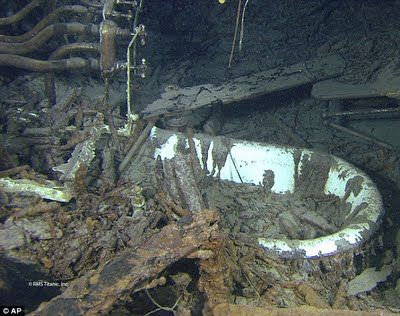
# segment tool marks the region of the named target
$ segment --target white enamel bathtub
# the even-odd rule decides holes
[[[300,178],[303,183],[307,182],[307,174],[303,173],[304,165],[317,169],[325,169],[325,178],[317,179],[316,183],[324,194],[333,194],[352,205],[344,219],[351,219],[347,226],[332,234],[308,240],[274,239],[258,238],[258,244],[268,253],[287,258],[316,258],[333,255],[353,250],[366,241],[378,228],[383,211],[381,196],[375,185],[366,174],[354,166],[341,159],[334,156],[305,149],[289,147],[209,136],[198,134],[193,137],[196,148],[197,155],[202,166],[210,175],[239,183],[243,182],[258,185],[263,182],[263,170],[271,170],[274,174],[274,183],[270,191],[277,193],[294,192]],[[177,150],[178,143],[188,145],[187,140],[183,134],[159,129],[154,127],[150,136],[155,147],[154,158],[160,156],[162,160],[173,158]],[[221,145],[225,143],[228,154],[219,153]]]

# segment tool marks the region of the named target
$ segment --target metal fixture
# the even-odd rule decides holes
[[[186,144],[190,141],[196,144],[200,150],[194,152],[194,157],[208,176],[233,183],[259,186],[261,192],[278,194],[307,192],[307,196],[322,196],[330,193],[352,207],[343,209],[345,220],[342,226],[321,236],[302,239],[273,237],[265,235],[257,237],[258,246],[269,255],[277,256],[284,259],[320,259],[333,256],[337,258],[343,255],[357,252],[360,246],[367,241],[378,228],[381,223],[384,211],[382,198],[376,186],[368,176],[353,165],[337,157],[324,153],[308,149],[251,142],[226,138],[221,142],[221,138],[198,134],[193,136],[191,141],[185,134],[154,127],[151,131],[151,138],[150,142],[154,147],[153,158],[159,161],[166,168],[172,159],[179,157],[180,144]],[[304,183],[312,184],[304,189]]]
[[[6,35],[0,35],[0,41],[8,43],[17,42],[23,42],[28,40],[34,36],[42,30],[47,26],[57,21],[59,17],[66,13],[73,14],[86,14],[90,12],[90,11],[87,7],[79,5],[65,5],[57,8],[38,23],[29,31],[23,34],[10,36]]]
[[[376,119],[381,118],[382,115],[389,114],[400,113],[400,108],[396,107],[385,108],[377,109],[355,110],[349,111],[339,111],[328,113],[328,107],[325,107],[322,117],[329,126],[347,134],[357,137],[363,140],[374,144],[386,149],[393,150],[395,149],[394,146],[376,138],[348,127],[342,125],[340,121],[342,119]],[[332,122],[335,120],[336,118],[337,122]],[[328,106],[330,104],[325,104]]]
[[[137,17],[143,1],[106,0],[103,4],[82,0],[82,5],[67,5],[56,8],[46,16],[28,32],[20,35],[10,35],[0,34],[0,66],[6,66],[19,68],[31,71],[46,72],[45,79],[46,94],[51,105],[56,104],[56,98],[54,80],[54,73],[58,71],[81,69],[99,69],[104,80],[109,80],[115,71],[126,69],[128,73],[132,70],[135,75],[144,77],[147,66],[145,58],[139,65],[136,60],[136,45],[135,45],[133,64],[129,61],[117,61],[117,53],[121,38],[132,38],[130,46],[138,40],[144,45],[145,30],[143,25],[137,25]],[[47,60],[40,60],[31,56],[36,52],[44,49],[48,42],[62,35],[81,35],[97,39],[91,43],[83,42],[77,42],[62,46],[51,53],[49,52]],[[0,18],[0,26],[15,24],[19,22],[37,7],[46,8],[46,2],[41,0],[33,0],[12,16]],[[76,22],[62,23],[56,23],[60,17],[71,16],[70,14],[84,16],[86,20],[93,21],[93,24],[84,24]],[[131,30],[118,27],[117,23],[121,18],[129,21],[134,20]],[[93,58],[78,55],[83,52],[88,52],[94,54]],[[101,15],[101,23],[97,23],[96,15]],[[74,53],[75,57],[70,57],[71,53]],[[125,49],[129,43],[125,43]]]
[[[117,31],[118,27],[117,27],[116,23],[110,20],[104,20],[100,26],[100,65],[101,73],[104,78],[110,77],[113,73],[116,60],[116,39]]]
[[[344,117],[351,117],[355,120],[357,116],[361,116],[363,118],[367,115],[369,119],[372,115],[392,113],[400,113],[400,108],[398,107],[390,107],[392,108],[373,109],[363,110],[343,111],[331,113],[325,113],[323,114],[323,118]],[[377,117],[372,117],[375,118]]]

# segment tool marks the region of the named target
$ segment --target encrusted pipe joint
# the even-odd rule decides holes
[[[132,212],[132,216],[133,216],[137,215],[146,209],[146,202],[145,198],[142,193],[143,191],[141,187],[136,185],[135,185],[133,189],[133,195],[131,199]]]
[[[112,17],[112,15],[114,8],[116,4],[116,0],[107,0],[104,5],[103,8],[103,20],[107,20],[105,19]]]

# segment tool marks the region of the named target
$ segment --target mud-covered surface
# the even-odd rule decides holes
[[[56,313],[54,306],[67,308],[62,298],[73,298],[78,305],[70,314],[83,312],[79,302],[89,305],[98,300],[110,314],[122,315],[211,313],[218,304],[241,304],[251,308],[292,308],[304,305],[325,309],[347,309],[368,312],[375,310],[399,312],[400,306],[400,177],[398,119],[396,115],[361,115],[356,118],[327,118],[325,114],[339,111],[398,107],[398,100],[389,97],[325,102],[311,97],[311,86],[305,86],[247,100],[226,106],[214,105],[208,109],[182,115],[190,118],[189,125],[194,131],[253,141],[312,148],[343,158],[366,172],[377,185],[382,194],[386,213],[380,228],[367,244],[351,253],[320,260],[284,260],[268,257],[258,247],[244,242],[236,234],[304,238],[322,235],[341,227],[347,208],[331,196],[313,198],[285,195],[279,197],[268,191],[272,179],[266,174],[264,187],[235,186],[216,180],[203,187],[219,209],[220,220],[206,212],[194,221],[184,209],[157,186],[154,164],[145,162],[152,157],[149,143],[140,147],[121,173],[118,169],[148,122],[139,122],[129,137],[117,135],[116,130],[124,126],[126,110],[126,78],[123,72],[112,77],[108,101],[104,101],[104,82],[98,73],[64,71],[56,75],[57,107],[52,108],[46,100],[42,75],[0,66],[0,176],[15,179],[30,179],[42,184],[47,179],[59,181],[60,187],[70,188],[73,196],[70,202],[58,202],[24,194],[11,194],[0,191],[0,207],[2,255],[17,261],[1,260],[0,281],[0,296],[12,299],[25,292],[31,294],[15,301],[31,311],[50,298],[63,293],[55,305],[45,305],[50,315]],[[139,110],[158,98],[165,90],[208,83],[220,84],[229,79],[266,70],[277,69],[275,76],[281,75],[280,68],[317,57],[338,54],[346,61],[346,70],[337,81],[358,84],[373,82],[381,76],[388,64],[394,65],[389,76],[398,76],[400,1],[273,1],[249,0],[245,15],[242,51],[235,50],[232,65],[228,66],[238,4],[231,0],[222,5],[217,1],[146,1],[141,18],[148,34],[145,47],[139,50],[139,58],[146,58],[148,67],[145,79],[136,76],[132,81],[133,108]],[[53,167],[65,165],[76,149],[90,144],[85,163],[76,169],[60,168],[67,173],[78,172],[72,180]],[[296,183],[296,187],[310,192],[327,177],[328,161],[318,174],[307,174]],[[31,57],[46,59],[55,48],[75,40],[83,40],[78,36],[58,37]],[[333,128],[331,123],[342,124],[391,144],[391,149]],[[2,29],[0,33],[15,35],[29,30],[39,18],[31,15],[21,26]],[[17,12],[26,2],[0,1],[2,12]],[[120,40],[118,58],[124,60],[128,41]],[[187,131],[178,118],[170,127]],[[354,195],[359,187],[356,180],[351,190]],[[315,221],[316,214],[323,216],[325,222]],[[137,261],[123,260],[133,253]],[[97,134],[104,124],[112,127]],[[315,211],[312,224],[306,218]],[[169,126],[160,119],[155,125]],[[74,17],[67,16],[66,21],[77,21]],[[101,21],[100,15],[88,21]],[[139,274],[133,267],[144,267]],[[33,264],[28,268],[19,262]]]
[[[205,190],[209,204],[218,209],[223,215],[222,226],[235,236],[260,237],[282,239],[311,239],[331,234],[338,231],[342,226],[351,208],[347,203],[343,203],[337,196],[320,194],[319,196],[313,195],[305,197],[297,193],[278,194],[269,192],[262,186],[247,185],[213,179],[209,181]]]

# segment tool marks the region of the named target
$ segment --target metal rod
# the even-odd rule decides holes
[[[231,151],[229,151],[229,155],[233,164],[235,170],[241,182],[242,184],[243,182],[243,181],[240,174],[234,159],[231,153]]]
[[[144,26],[139,26],[141,27],[140,31],[138,28],[139,14],[143,7],[143,4],[144,0],[140,0],[139,6],[137,7],[134,18],[132,27],[134,31],[137,29],[139,34],[144,31]],[[137,74],[136,72],[137,66],[137,41],[134,41],[133,46],[133,65],[134,73]]]
[[[229,69],[231,65],[233,60],[234,53],[236,42],[236,41],[238,30],[240,20],[240,16],[242,0],[239,0],[238,3],[237,14],[236,18],[235,29],[232,43],[230,55],[228,66]]]
[[[395,148],[391,145],[387,143],[372,137],[359,132],[354,130],[335,123],[329,123],[330,126],[350,135],[358,137],[366,141],[370,142],[387,149],[394,150]]]
[[[131,58],[131,50],[133,46],[133,68],[136,72],[137,62],[137,55],[136,57],[137,52],[136,47],[137,39],[138,35],[142,33],[144,26],[142,25],[137,26],[139,16],[139,12],[141,11],[143,4],[143,0],[141,0],[139,5],[136,11],[132,27],[134,32],[135,32],[128,46],[126,54],[127,56],[127,91],[126,89],[127,95],[127,117],[128,123],[131,119],[132,108],[131,91],[131,67],[132,63]],[[136,109],[133,113],[136,114]]]
[[[121,163],[118,169],[121,174],[125,169],[127,165],[130,161],[138,149],[147,138],[149,134],[155,123],[155,120],[150,120],[145,128],[142,132],[138,139],[132,146],[127,154]]]
[[[366,110],[346,111],[331,113],[329,113],[323,114],[323,118],[340,117],[354,116],[361,115],[370,115],[379,114],[394,113],[399,112],[400,114],[400,110],[399,106],[394,108],[374,109],[370,110]]]
[[[140,34],[142,26],[138,26],[135,31],[135,33],[130,42],[127,49],[127,117],[129,118],[130,115],[132,110],[131,107],[131,93],[130,89],[131,85],[131,50],[132,46],[136,40],[138,35]]]

